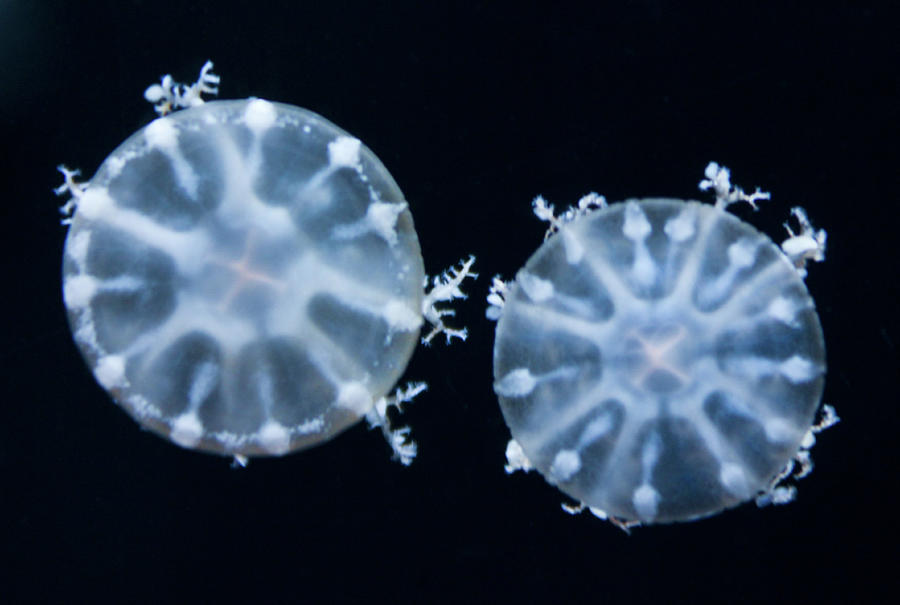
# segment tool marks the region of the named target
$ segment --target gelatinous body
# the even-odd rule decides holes
[[[403,195],[380,161],[355,139],[321,117],[300,108],[258,100],[212,102],[157,119],[117,148],[79,195],[66,243],[63,270],[64,297],[75,339],[98,381],[142,424],[187,447],[234,455],[280,454],[319,443],[360,419],[391,389],[407,365],[422,325],[423,266],[417,237]]]
[[[667,199],[645,199],[613,204],[564,225],[540,247],[510,285],[498,324],[494,356],[495,387],[505,419],[528,461],[552,483],[581,502],[619,519],[667,523],[710,515],[768,490],[774,477],[793,459],[810,429],[823,391],[825,360],[823,336],[814,307],[797,269],[770,239],[717,206]]]

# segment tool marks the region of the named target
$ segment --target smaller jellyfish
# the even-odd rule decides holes
[[[813,302],[803,282],[807,260],[824,260],[825,231],[813,229],[802,208],[792,210],[801,228],[780,246],[726,210],[730,203],[769,199],[766,193],[747,194],[731,185],[728,170],[711,162],[700,188],[714,190],[716,205],[673,199],[632,199],[610,205],[593,193],[558,218],[540,196],[534,201],[534,213],[551,224],[544,242],[509,284],[495,279],[489,297],[488,317],[498,320],[494,352],[494,388],[513,438],[507,449],[507,471],[537,469],[548,481],[579,502],[579,506],[562,506],[571,513],[587,509],[627,530],[631,525],[694,520],[756,498],[759,504],[787,502],[793,497],[794,487],[781,484],[790,475],[801,477],[810,471],[813,433],[837,421],[832,409],[825,405],[822,420],[814,425],[824,386],[825,354],[823,335]]]
[[[310,110],[260,99],[202,102],[201,93],[216,93],[219,80],[208,61],[194,85],[175,84],[169,75],[144,93],[161,116],[120,144],[87,183],[76,183],[75,172],[61,167],[66,182],[56,191],[73,195],[63,209],[69,227],[63,259],[63,296],[74,338],[98,382],[137,422],[184,447],[232,456],[243,464],[249,456],[280,455],[324,442],[364,417],[383,430],[398,458],[407,465],[417,453],[406,428],[390,428],[386,407],[407,402],[425,386],[417,383],[388,395],[407,366],[425,319],[434,324],[426,342],[440,332],[464,339],[465,331],[445,327],[437,302],[462,297],[459,285],[470,273],[473,257],[434,280],[432,291],[423,293],[425,277],[419,243],[404,195],[377,157],[358,140]]]

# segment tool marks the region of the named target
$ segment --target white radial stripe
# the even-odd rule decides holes
[[[647,484],[652,483],[652,477],[653,471],[659,459],[662,449],[662,441],[655,427],[649,434],[647,439],[643,444],[641,453],[642,483]]]
[[[655,412],[651,414],[635,414],[633,409],[628,406],[628,402],[623,402],[626,406],[626,414],[619,434],[615,441],[612,449],[607,457],[603,468],[595,470],[597,478],[594,482],[587,502],[604,502],[609,494],[609,486],[619,485],[620,469],[629,468],[624,459],[633,456],[632,452],[638,432],[646,420],[655,416]]]
[[[599,344],[607,340],[613,331],[614,326],[609,321],[599,322],[584,319],[562,313],[556,310],[526,302],[519,302],[510,311],[510,316],[517,320],[528,322],[536,333],[547,333],[555,331],[563,332],[582,339],[588,339]]]
[[[220,376],[220,365],[207,361],[198,364],[194,369],[190,381],[191,385],[189,391],[188,398],[190,411],[195,411],[205,399],[209,396]]]
[[[275,400],[275,392],[272,377],[272,370],[271,363],[261,363],[254,374],[254,379],[257,395],[266,413],[266,416],[270,417],[272,408]]]
[[[652,227],[638,204],[634,202],[626,203],[623,234],[632,241],[634,256],[631,272],[632,278],[641,286],[647,287],[653,284],[657,275],[657,267],[646,246],[645,241],[652,231]]]
[[[700,283],[695,291],[698,303],[702,305],[719,305],[732,295],[735,284],[750,265],[755,257],[748,254],[736,243],[728,247],[730,261],[725,270],[718,275]],[[731,252],[735,250],[739,250],[735,254]],[[749,259],[750,264],[746,264]]]
[[[690,246],[686,248],[686,253],[681,272],[676,278],[675,286],[668,296],[678,300],[690,300],[691,293],[696,286],[707,248],[710,235],[719,219],[718,209],[701,213],[698,228],[698,235]]]
[[[187,295],[183,295],[177,298],[177,305],[172,314],[156,327],[145,332],[130,345],[123,354],[129,357],[141,356],[139,373],[150,369],[155,360],[181,337],[192,332],[199,332],[210,336],[224,352],[233,354],[257,338],[256,327],[251,320],[240,321],[236,318],[225,322],[211,313],[206,301]]]
[[[198,186],[198,177],[188,161],[181,152],[180,147],[177,146],[163,151],[169,159],[179,185],[192,201],[197,202]]]
[[[700,400],[702,402],[710,394],[716,391],[722,391],[739,401],[752,416],[762,423],[765,419],[770,418],[780,413],[778,406],[782,405],[781,400],[773,401],[763,395],[759,389],[755,390],[751,389],[745,381],[737,379],[733,376],[721,370],[717,364],[710,364],[715,374],[708,374],[708,384],[712,385]]]
[[[774,282],[783,282],[785,286],[789,285],[790,273],[786,277],[780,262],[776,261],[759,268],[758,271],[738,282],[727,298],[719,307],[705,313],[714,324],[716,329],[720,329],[726,324],[745,317],[741,307],[747,303],[747,296],[752,296],[764,287],[768,287]]]
[[[198,229],[183,231],[176,231],[160,224],[143,214],[114,205],[108,208],[98,222],[108,225],[142,243],[161,250],[174,259],[182,273],[194,273],[205,256],[209,246],[206,233]]]
[[[750,332],[758,326],[772,324],[776,322],[793,329],[798,329],[802,327],[800,316],[802,312],[815,308],[810,304],[799,303],[791,296],[785,296],[779,295],[773,302],[780,300],[786,302],[786,307],[782,302],[774,309],[770,306],[760,307],[750,314],[741,309],[741,303],[745,304],[747,300],[735,301],[737,297],[733,297],[721,307],[709,313],[698,312],[704,320],[708,320],[711,330],[719,335],[728,332],[737,334]],[[786,282],[784,287],[790,284]]]
[[[141,278],[129,275],[121,275],[98,282],[99,286],[99,291],[106,292],[110,292],[131,293],[139,290],[147,286],[147,283]]]
[[[566,259],[568,263],[573,265],[577,264],[582,260],[585,251],[583,245],[576,234],[572,231],[570,227],[566,225],[561,228],[558,235],[561,239]]]
[[[800,384],[811,381],[820,375],[825,369],[804,358],[796,355],[785,360],[773,360],[757,356],[747,355],[749,356],[737,356],[726,361],[724,366],[728,372],[739,375],[748,380],[754,381],[778,374],[794,384]]]
[[[325,379],[329,383],[337,387],[343,383],[354,379],[353,377],[365,375],[365,371],[354,358],[334,343],[331,338],[310,321],[303,334],[303,340],[302,345],[298,344],[314,366]]]
[[[388,319],[384,312],[394,303],[403,301],[397,296],[372,284],[364,284],[346,275],[324,258],[312,252],[306,258],[306,264],[315,263],[315,268],[311,267],[298,273],[305,275],[317,275],[317,284],[314,289],[307,290],[307,297],[311,297],[316,294],[329,294],[340,301],[343,306],[349,309],[367,314],[375,318]],[[388,327],[405,332],[409,328],[408,324]],[[410,309],[419,316],[419,311]]]
[[[697,415],[696,417],[688,419],[693,427],[697,432],[701,440],[707,449],[719,463],[721,465],[730,463],[745,467],[744,463],[730,440],[723,436],[717,427],[713,424],[709,418],[704,415]],[[758,483],[768,478],[754,476]]]
[[[618,271],[609,265],[606,259],[593,256],[585,256],[584,261],[598,280],[606,289],[615,309],[636,308],[650,309],[647,302],[636,298],[632,291]]]
[[[260,151],[253,149],[248,157],[244,157],[233,138],[223,130],[218,130],[214,133],[217,146],[217,150],[222,162],[224,176],[223,191],[219,204],[213,211],[216,217],[222,224],[244,229],[256,229],[272,238],[289,238],[302,245],[308,243],[302,239],[302,233],[295,225],[287,208],[266,203],[259,199],[255,193],[253,186],[255,175],[259,175],[261,159]]]
[[[700,388],[673,400],[679,403],[679,410],[691,410],[691,413],[702,413],[703,404],[708,396],[718,391],[728,391],[746,402],[748,398],[755,402],[760,402],[759,394],[750,390],[744,385],[730,376],[722,372],[715,359],[710,356],[705,356],[696,361],[693,370],[693,375]],[[754,409],[756,413],[767,413],[767,404],[762,404],[762,408],[758,410]]]
[[[581,421],[600,403],[608,400],[612,400],[622,403],[627,408],[630,396],[627,392],[612,388],[601,379],[591,387],[581,392],[570,404],[551,417],[545,419],[526,437],[521,438],[529,443],[528,451],[538,451],[545,447],[562,433],[569,430],[572,426]],[[629,422],[628,414],[626,413],[625,423]]]
[[[607,411],[602,413],[592,420],[585,426],[578,439],[577,446],[578,450],[588,447],[599,439],[606,437],[614,427],[614,413]]]

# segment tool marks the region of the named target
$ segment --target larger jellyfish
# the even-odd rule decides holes
[[[320,443],[364,417],[383,428],[400,460],[408,464],[416,452],[404,429],[390,429],[385,412],[423,388],[418,384],[391,397],[388,393],[406,368],[425,318],[435,324],[426,341],[440,331],[464,338],[465,332],[444,326],[435,302],[460,297],[459,284],[469,272],[472,259],[436,280],[430,293],[423,292],[424,273],[418,240],[404,196],[381,162],[360,141],[309,110],[259,99],[202,103],[201,92],[216,92],[217,79],[208,62],[194,86],[177,85],[168,76],[145,93],[162,116],[133,135],[108,157],[89,183],[75,183],[73,172],[63,169],[67,182],[59,189],[74,196],[64,209],[71,216],[63,263],[63,293],[75,339],[98,381],[138,422],[184,447],[237,456],[278,455]]]
[[[552,483],[600,516],[612,518],[622,525],[682,521],[710,515],[757,496],[761,502],[790,500],[793,488],[778,484],[797,462],[797,475],[809,472],[812,433],[835,420],[829,407],[821,424],[813,425],[824,387],[825,353],[822,330],[804,281],[806,261],[824,258],[825,232],[813,230],[802,208],[793,211],[802,228],[780,246],[724,209],[730,203],[768,198],[758,191],[749,195],[730,185],[728,170],[711,163],[701,187],[716,191],[716,205],[671,199],[636,199],[610,205],[597,195],[587,196],[559,219],[541,197],[535,201],[535,213],[552,223],[547,239],[508,285],[495,280],[488,315],[498,319],[494,357],[495,390],[513,439],[507,451],[510,470],[535,467]]]

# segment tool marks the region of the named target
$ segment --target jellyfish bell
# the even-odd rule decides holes
[[[535,200],[535,214],[551,223],[548,237],[509,284],[495,279],[488,315],[498,319],[494,355],[495,391],[514,440],[508,448],[508,470],[536,468],[551,483],[599,515],[615,519],[621,524],[683,521],[711,515],[748,500],[777,501],[788,499],[789,488],[778,484],[796,460],[801,474],[809,466],[808,435],[834,421],[829,412],[821,425],[814,423],[824,386],[825,362],[824,340],[814,304],[804,284],[805,261],[823,259],[825,234],[814,230],[802,210],[795,213],[802,227],[781,246],[725,210],[730,203],[768,199],[764,193],[747,194],[731,186],[727,170],[712,164],[701,187],[715,190],[716,205],[672,199],[637,199],[609,205],[599,196],[588,196],[558,219],[545,199]]]
[[[217,78],[208,62],[194,86],[178,85],[168,76],[145,92],[161,116],[116,148],[87,183],[76,183],[74,172],[61,168],[67,182],[57,191],[73,195],[64,208],[69,226],[63,261],[63,295],[75,341],[99,382],[140,424],[188,448],[235,456],[279,455],[321,443],[365,417],[383,429],[398,457],[407,464],[416,453],[405,429],[393,429],[387,421],[386,407],[403,403],[425,387],[418,384],[388,395],[407,366],[426,319],[435,325],[427,339],[439,332],[464,337],[464,332],[444,326],[436,303],[455,298],[473,260],[437,279],[431,292],[422,291],[425,274],[418,239],[405,197],[379,159],[357,139],[310,110],[260,99],[202,102],[201,93],[216,92]]]

